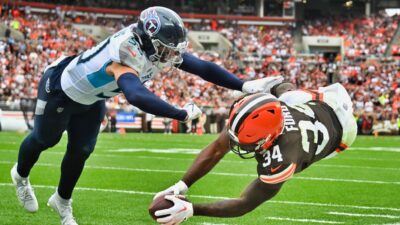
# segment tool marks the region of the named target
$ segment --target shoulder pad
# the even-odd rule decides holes
[[[130,37],[125,40],[125,41],[121,43],[119,50],[119,56],[121,63],[122,64],[127,66],[133,69],[139,73],[140,73],[145,65],[146,59],[144,54],[142,50],[140,49],[139,44],[134,38],[135,37]]]
[[[139,43],[135,39],[133,35],[128,32],[118,35],[118,33],[111,38],[111,42],[112,46],[110,50],[110,56],[113,61],[120,63],[133,69],[140,74],[147,61],[143,51],[140,48]]]

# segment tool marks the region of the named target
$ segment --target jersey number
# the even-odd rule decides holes
[[[263,164],[263,167],[266,167],[270,165],[272,159],[276,159],[279,162],[283,161],[281,151],[280,153],[280,149],[278,145],[275,145],[272,152],[272,158],[271,155],[271,151],[267,150],[264,154],[263,156],[265,161]]]
[[[322,152],[328,142],[329,138],[329,134],[327,129],[323,124],[318,121],[317,120],[314,124],[310,121],[308,121],[302,120],[301,122],[300,120],[298,125],[300,129],[302,138],[302,146],[304,151],[308,153],[309,153],[310,149],[310,143],[316,144],[317,146],[317,150],[314,155],[317,155]]]

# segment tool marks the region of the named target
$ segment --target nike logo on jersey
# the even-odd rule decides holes
[[[176,213],[178,213],[183,212],[187,210],[187,207],[185,205],[184,208],[183,208]]]
[[[281,163],[279,166],[275,167],[271,167],[271,172],[274,173],[283,165]]]
[[[129,48],[127,48],[132,57],[135,58],[136,57],[136,53]]]

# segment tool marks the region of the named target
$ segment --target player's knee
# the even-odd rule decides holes
[[[72,153],[75,154],[79,155],[81,157],[85,160],[90,156],[94,149],[94,145],[92,144],[80,145],[72,145],[68,144],[67,151]]]
[[[38,134],[34,132],[33,132],[30,138],[33,143],[40,146],[44,149],[46,149],[52,147],[58,143],[61,138],[61,135],[60,137],[56,137],[52,136]]]

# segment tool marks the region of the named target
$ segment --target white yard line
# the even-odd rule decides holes
[[[374,210],[391,211],[400,212],[400,208],[383,207],[371,206],[345,205],[337,204],[323,203],[305,202],[283,201],[270,200],[266,203],[279,204],[297,205],[314,206],[320,207],[337,208],[350,208],[357,209]],[[98,188],[76,187],[75,190],[80,191],[89,191],[100,192],[115,193],[135,195],[145,195],[154,196],[157,192],[148,192],[129,190],[105,189]],[[212,199],[217,200],[230,199],[230,197],[222,196],[197,195],[191,195],[187,195],[191,198]],[[52,189],[53,191],[56,187],[54,186],[44,185],[33,185],[34,188]],[[15,186],[11,183],[0,183],[0,187],[12,187]]]
[[[400,185],[400,182],[392,181],[394,182],[388,181],[364,180],[344,179],[332,178],[310,177],[306,177],[296,176],[290,179],[305,180],[319,181],[342,182],[356,183],[375,184],[383,184],[396,185]],[[174,173],[183,174],[187,171],[179,170],[146,169],[140,168],[128,168],[124,167],[94,166],[86,165],[85,168],[88,169],[114,170],[121,171],[147,172],[170,173]],[[212,172],[208,175],[226,176],[241,177],[257,177],[256,173],[252,174],[234,173],[216,172]],[[59,165],[44,163],[37,163],[35,165],[40,166],[55,167],[57,168],[61,166]],[[0,164],[13,164],[16,162],[8,161],[0,161]]]
[[[360,151],[383,151],[396,152],[400,152],[400,148],[396,147],[350,147],[349,150]]]
[[[400,218],[400,216],[396,216],[383,214],[367,214],[355,213],[337,212],[329,212],[326,214],[333,215],[349,216],[354,217],[368,217],[381,218],[385,218],[396,219]]]
[[[274,217],[265,217],[266,219],[271,220],[286,221],[295,222],[312,223],[329,224],[344,224],[344,222],[334,221],[321,220],[309,219],[300,219],[292,218]]]
[[[221,223],[215,223],[201,222],[202,223],[197,223],[195,224],[204,225],[227,225],[229,224]]]
[[[338,168],[361,169],[383,170],[392,171],[400,171],[400,168],[388,167],[380,167],[358,166],[347,165],[335,164],[325,164],[319,163],[314,165],[314,167],[319,167]],[[152,156],[130,156],[133,158],[148,159],[161,160],[182,161],[186,161],[193,162],[194,158],[180,158],[172,157]],[[251,160],[227,160],[223,159],[219,162],[225,163],[246,164],[247,164],[251,165],[256,163],[255,161]],[[91,156],[94,157],[105,157],[122,158],[126,158],[127,156],[126,155],[112,154],[95,153]],[[66,153],[62,152],[58,152],[46,151],[45,154],[63,155]],[[16,151],[10,150],[0,150],[0,153],[4,152],[17,154],[16,153]],[[383,161],[397,161],[395,160],[387,159],[389,160],[381,159],[377,159],[375,160]],[[374,160],[373,158],[369,159],[366,160]]]

